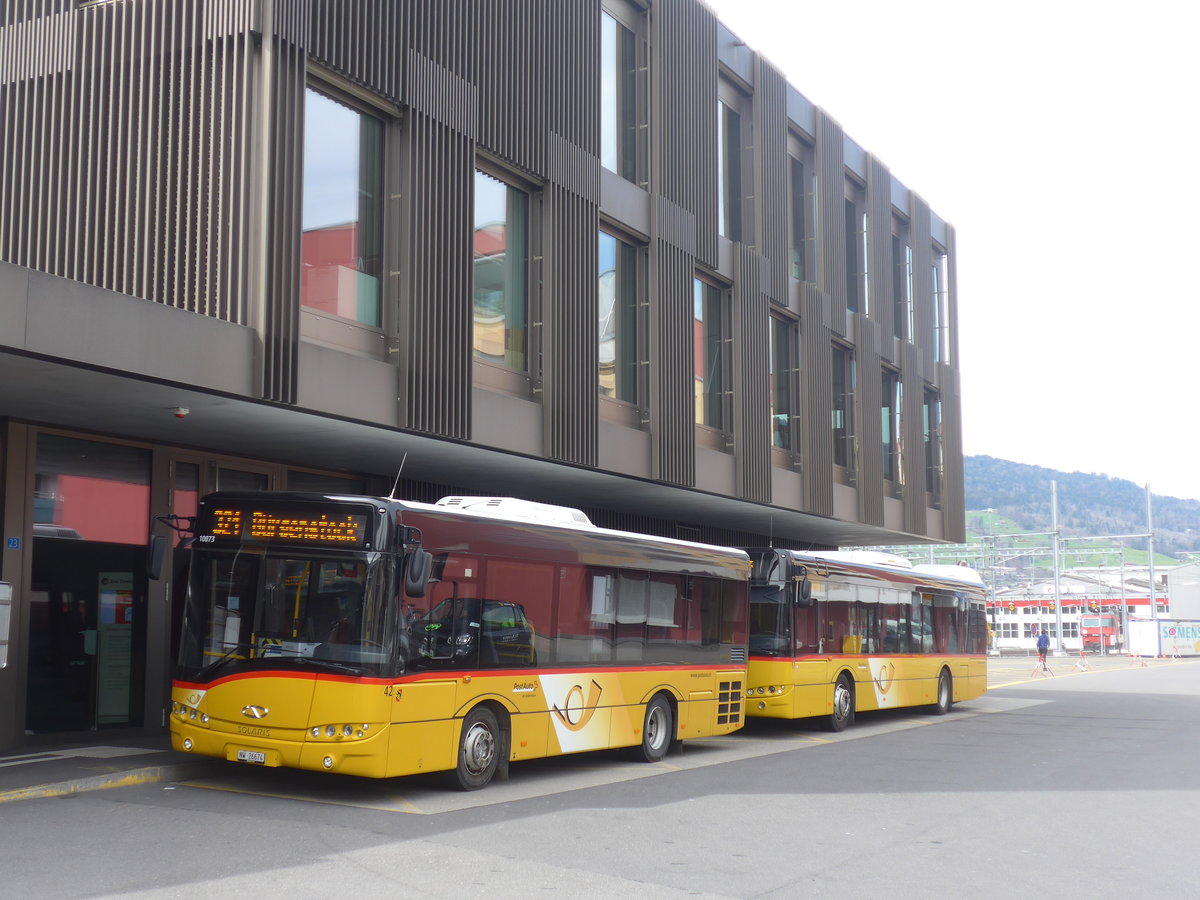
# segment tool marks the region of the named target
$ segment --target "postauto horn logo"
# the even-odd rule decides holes
[[[586,698],[583,687],[577,683],[568,690],[561,708],[557,705],[552,705],[552,711],[562,726],[573,732],[582,731],[591,720],[599,703],[603,689],[596,681],[592,679]]]

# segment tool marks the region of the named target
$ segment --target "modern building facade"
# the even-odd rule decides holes
[[[450,493],[511,495],[581,507],[600,525],[715,542],[820,547],[964,539],[953,228],[695,0],[11,0],[0,7],[0,446],[3,542],[0,579],[13,585],[0,677],[0,749],[107,728],[161,730],[180,595],[177,558],[162,582],[147,581],[144,558],[155,515],[193,512],[199,495],[220,488],[370,491],[429,501]]]

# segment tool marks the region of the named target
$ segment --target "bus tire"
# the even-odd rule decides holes
[[[938,678],[936,701],[932,708],[933,712],[937,715],[944,715],[950,712],[953,705],[953,695],[951,675],[946,669],[942,669]]]
[[[826,729],[833,732],[841,732],[854,722],[855,714],[855,703],[853,681],[848,674],[842,673],[835,682],[832,700],[832,710],[825,720]]]
[[[650,763],[659,762],[666,756],[675,736],[675,718],[671,703],[661,693],[654,696],[646,706],[640,747],[635,749],[635,756],[638,760]]]
[[[476,706],[464,719],[460,738],[456,768],[453,773],[453,783],[460,789],[466,791],[477,790],[486,786],[495,775],[500,759],[500,749],[503,743],[497,718],[487,706]]]

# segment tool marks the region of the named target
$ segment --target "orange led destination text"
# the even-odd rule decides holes
[[[332,544],[360,544],[363,539],[363,517],[351,515],[335,518],[324,515],[314,518],[254,511],[250,513],[249,532],[245,536],[253,540],[264,540],[297,541]],[[242,535],[243,511],[233,510],[214,510],[212,534],[223,537],[237,537]]]

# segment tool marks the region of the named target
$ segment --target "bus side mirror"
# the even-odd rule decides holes
[[[805,571],[796,585],[796,589],[795,606],[805,608],[812,606],[812,585],[810,580]]]
[[[152,535],[148,549],[146,575],[151,580],[160,580],[162,567],[167,544],[166,537],[159,535]]]
[[[419,598],[424,597],[432,565],[432,555],[429,551],[418,548],[407,553],[404,577],[404,591],[407,596],[413,598]]]

